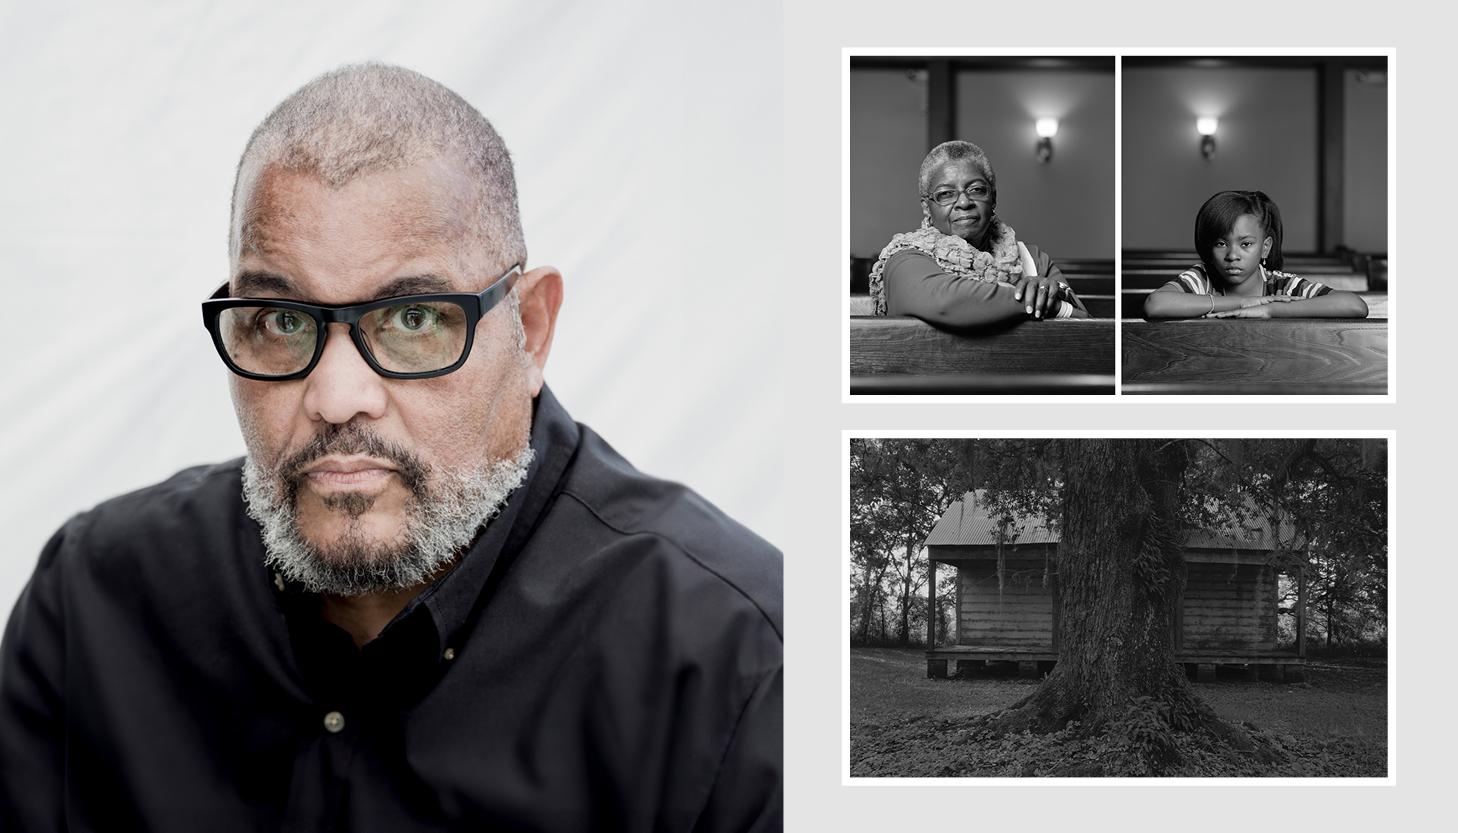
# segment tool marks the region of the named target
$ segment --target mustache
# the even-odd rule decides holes
[[[363,423],[351,422],[343,424],[326,423],[304,446],[284,460],[277,469],[291,502],[296,496],[304,475],[302,471],[308,465],[329,454],[352,455],[364,455],[391,463],[405,486],[413,495],[423,498],[428,497],[428,479],[431,469],[418,455],[384,438]]]

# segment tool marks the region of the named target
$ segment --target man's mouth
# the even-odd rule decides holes
[[[313,488],[322,491],[341,489],[377,488],[396,472],[394,465],[371,458],[356,456],[340,457],[330,456],[321,459],[305,467],[300,473]]]
[[[302,489],[327,499],[348,494],[378,494],[396,480],[407,491],[416,496],[428,495],[429,467],[416,455],[404,447],[391,443],[365,426],[351,423],[344,426],[330,426],[322,430],[301,448],[278,464],[277,472],[290,500],[294,500]]]

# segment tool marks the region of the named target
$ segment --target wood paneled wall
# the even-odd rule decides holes
[[[1010,559],[1005,560],[1004,585],[999,590],[996,561],[959,562],[959,643],[963,645],[1051,649],[1054,644],[1054,597],[1056,582],[1052,564],[1047,565],[1049,575],[1046,586],[1044,580],[1045,561],[1041,559]]]
[[[1277,586],[1273,568],[1265,565],[1189,563],[1183,609],[1183,649],[1225,648],[1274,650],[1276,635]]]

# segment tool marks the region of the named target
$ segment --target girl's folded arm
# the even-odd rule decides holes
[[[1238,297],[1197,294],[1182,291],[1173,281],[1147,295],[1144,307],[1144,317],[1149,318],[1200,318],[1212,311],[1221,311],[1239,308],[1242,302]]]
[[[1332,290],[1331,292],[1311,298],[1295,300],[1284,304],[1273,304],[1270,311],[1272,317],[1312,318],[1317,317],[1344,318],[1366,318],[1369,311],[1364,300],[1353,292],[1341,290]]]

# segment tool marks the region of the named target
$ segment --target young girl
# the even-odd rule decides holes
[[[1368,311],[1365,303],[1357,294],[1332,288],[1280,271],[1284,261],[1281,250],[1282,228],[1278,207],[1261,191],[1223,191],[1208,199],[1198,212],[1195,225],[1195,246],[1202,260],[1148,296],[1143,309],[1147,318],[1244,318],[1311,317],[1365,318]]]

